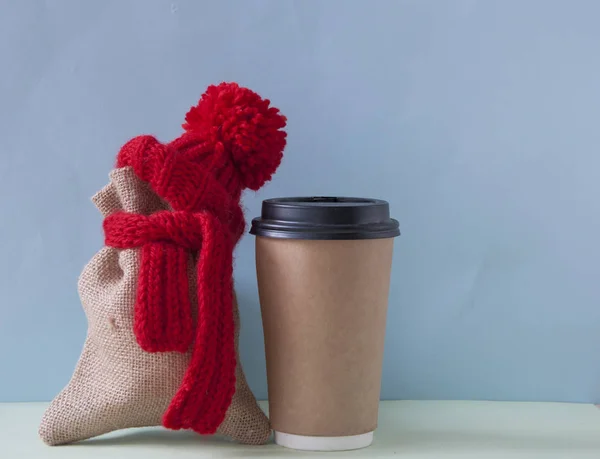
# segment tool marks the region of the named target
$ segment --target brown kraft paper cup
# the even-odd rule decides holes
[[[256,235],[256,265],[265,340],[270,418],[275,434],[276,443],[297,449],[316,450],[341,450],[361,448],[370,445],[377,424],[386,318],[394,237],[399,235],[398,222],[389,218],[389,207],[386,201],[356,198],[283,198],[265,201],[261,217],[253,221],[252,233]]]

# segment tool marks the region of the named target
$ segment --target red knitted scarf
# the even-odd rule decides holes
[[[174,210],[157,212],[149,216],[117,211],[104,219],[105,245],[120,249],[141,248],[141,262],[135,306],[134,329],[138,345],[147,352],[186,352],[193,342],[191,359],[181,384],[163,418],[163,426],[173,429],[192,429],[201,434],[214,434],[223,420],[235,391],[235,375],[236,359],[234,337],[232,268],[232,254],[235,244],[243,232],[244,223],[241,209],[230,201],[202,168],[185,160],[176,161],[164,154],[167,148],[151,137],[137,137],[121,150],[118,167],[132,163],[137,175],[148,181],[157,194],[164,197]],[[196,255],[198,318],[194,325],[188,278],[188,265],[191,253]],[[210,190],[210,207],[204,204],[207,200],[207,193],[187,192],[184,186],[175,187],[174,180],[180,180],[182,172],[188,176],[187,184],[210,183],[202,188]],[[141,155],[131,150],[151,151],[147,157],[153,158],[152,151],[158,149],[161,157],[169,164],[160,166],[158,161],[153,168],[151,161],[131,161]],[[168,170],[171,174],[167,178],[160,170]]]

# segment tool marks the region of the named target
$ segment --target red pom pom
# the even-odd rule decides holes
[[[265,182],[269,181],[280,163],[286,142],[286,133],[281,130],[286,124],[286,118],[274,107],[270,107],[270,101],[262,98],[254,92],[235,83],[223,83],[210,86],[202,96],[197,106],[191,108],[186,115],[183,127],[186,131],[199,134],[217,150],[223,149],[230,153],[244,186],[257,191]]]

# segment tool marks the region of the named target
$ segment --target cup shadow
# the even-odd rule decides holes
[[[464,432],[448,430],[407,430],[397,429],[396,431],[376,432],[375,441],[377,451],[385,452],[393,454],[412,453],[431,453],[435,451],[459,455],[482,451],[513,452],[520,451],[525,452],[532,451],[539,452],[546,451],[551,452],[564,451],[568,458],[568,452],[583,451],[597,452],[600,456],[600,437],[577,435],[571,435],[567,432],[557,432],[553,436],[538,434],[534,432],[522,432],[506,433],[486,431],[478,432]]]

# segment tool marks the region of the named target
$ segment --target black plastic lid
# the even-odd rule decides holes
[[[263,201],[261,217],[253,219],[250,233],[257,236],[276,238],[329,240],[341,240],[389,238],[400,236],[399,222],[390,218],[388,202],[382,200],[361,198],[341,197],[291,197],[271,199]]]

